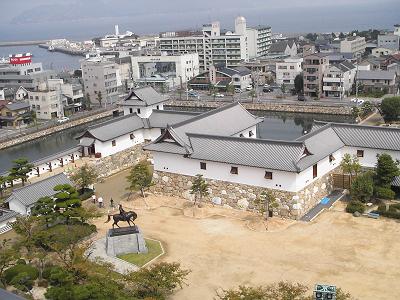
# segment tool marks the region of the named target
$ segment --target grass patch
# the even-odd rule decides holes
[[[162,248],[160,242],[148,239],[145,239],[148,250],[148,253],[144,254],[140,254],[132,253],[120,255],[116,256],[119,258],[135,265],[139,267],[141,267],[162,253]]]

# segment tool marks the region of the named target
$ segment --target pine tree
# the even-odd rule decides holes
[[[145,197],[145,189],[150,187],[152,184],[152,172],[150,168],[149,163],[146,161],[141,161],[132,168],[130,174],[126,177],[128,181],[129,186],[127,189],[131,191],[140,191],[143,198]]]
[[[209,193],[208,189],[208,185],[205,180],[204,181],[203,175],[197,174],[193,182],[190,193],[195,195],[195,197],[194,206],[196,203],[198,199],[199,201],[199,206],[201,202],[203,197],[208,195]]]

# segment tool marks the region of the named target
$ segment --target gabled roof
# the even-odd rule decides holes
[[[374,79],[387,80],[392,80],[394,79],[396,75],[395,71],[380,71],[382,70],[374,71],[360,70],[358,73],[357,78],[360,80],[370,80]]]
[[[185,121],[194,117],[195,116],[199,115],[201,113],[196,112],[180,111],[158,110],[153,110],[153,111],[149,118],[148,117],[149,122],[148,126],[151,128],[166,128],[169,126],[167,125],[172,125]]]
[[[18,201],[27,207],[32,205],[38,201],[41,197],[52,196],[57,193],[53,190],[55,186],[62,184],[68,184],[73,185],[72,181],[63,173],[61,173],[56,175],[31,184],[24,187],[18,188],[13,191],[11,195],[6,201],[7,202],[14,201]]]
[[[122,102],[121,105],[144,106],[149,106],[164,102],[168,100],[169,99],[160,94],[151,87],[147,85],[147,87],[140,88],[132,90],[128,95]]]
[[[271,44],[269,51],[269,53],[284,53],[287,47],[290,47],[287,41],[281,41],[279,42],[278,42]]]
[[[30,108],[30,104],[25,102],[13,102],[15,103],[7,104],[4,106],[11,111],[13,111],[17,110]]]
[[[82,134],[77,138],[88,137],[97,139],[104,142],[132,132],[141,128],[145,127],[143,120],[136,114],[131,114],[116,118],[110,120],[90,127]]]
[[[0,222],[3,222],[11,219],[14,218],[19,215],[19,213],[12,210],[7,209],[3,208],[0,208]],[[1,300],[1,296],[0,298]]]

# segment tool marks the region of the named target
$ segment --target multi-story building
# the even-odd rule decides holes
[[[186,54],[170,55],[146,56],[139,56],[131,57],[132,67],[132,74],[133,80],[137,83],[142,84],[157,85],[159,82],[163,84],[167,87],[174,87],[185,83],[199,74],[199,57],[197,53]]]
[[[30,111],[30,107],[29,103],[25,102],[16,102],[12,103],[8,103],[0,107],[0,128],[5,127],[19,128],[24,127],[32,121],[32,117]]]
[[[326,97],[341,98],[341,99],[348,95],[351,91],[356,73],[356,67],[348,61],[344,61],[338,64],[329,65],[325,72],[323,79],[323,92]]]
[[[287,58],[282,61],[276,63],[276,83],[280,85],[284,84],[293,85],[294,85],[294,80],[296,76],[302,72],[302,66],[303,58],[295,57],[291,58]]]
[[[33,111],[35,111],[37,118],[47,120],[60,118],[60,117],[64,116],[64,112],[62,100],[63,100],[61,90],[40,89],[35,91],[29,91],[28,95],[29,103]]]
[[[222,64],[228,67],[235,67],[242,61],[246,61],[250,58],[265,55],[269,48],[271,41],[271,29],[267,26],[263,26],[251,29],[247,27],[245,18],[240,16],[235,19],[235,32],[228,31],[222,34],[219,22],[214,22],[204,25],[201,32],[165,32],[160,35],[160,50],[171,55],[182,53],[199,53],[200,72],[206,70],[212,65]]]
[[[315,53],[304,57],[303,66],[303,70],[304,92],[305,96],[314,97],[318,97],[318,98],[322,96],[323,88],[323,76],[325,72],[329,65],[329,59],[327,55],[322,53]]]
[[[55,78],[55,72],[51,70],[43,70],[41,63],[32,63],[31,54],[27,53],[28,54],[19,54],[10,56],[9,63],[0,64],[0,89],[5,88],[18,88],[21,86],[28,90],[32,90],[36,88],[41,82],[45,81],[50,78]]]
[[[378,35],[378,47],[381,48],[390,49],[394,51],[398,51],[399,50],[400,40],[400,36],[398,35],[392,34],[389,34],[385,35]]]
[[[399,92],[398,79],[396,72],[392,71],[365,71],[363,70],[358,72],[356,79],[364,92],[383,91],[394,94]]]
[[[352,37],[348,37],[340,42],[340,52],[343,53],[352,53],[354,56],[361,55],[365,52],[366,46],[366,44],[365,37],[353,36]]]
[[[116,63],[102,58],[93,58],[81,61],[82,75],[85,94],[89,96],[91,103],[99,104],[108,103],[114,103],[118,101],[118,96],[122,86],[119,69]]]
[[[392,49],[386,48],[377,48],[379,47],[372,49],[371,54],[372,56],[376,57],[387,56],[395,53],[396,51]]]
[[[64,113],[66,116],[82,110],[83,106],[83,98],[84,98],[82,85],[75,83],[64,83],[64,79],[53,79],[47,81],[46,88],[50,90],[59,90],[61,95],[60,95]]]

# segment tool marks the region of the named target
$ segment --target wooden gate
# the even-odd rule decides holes
[[[341,189],[349,189],[351,185],[351,179],[350,175],[346,174],[333,174],[333,182],[334,188]]]

